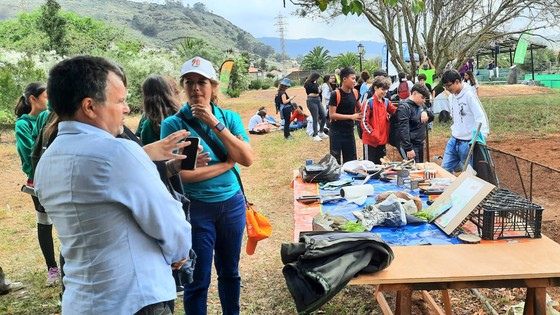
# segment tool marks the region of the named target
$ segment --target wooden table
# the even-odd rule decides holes
[[[486,288],[509,288],[522,287],[527,288],[527,293],[524,314],[546,314],[546,288],[560,286],[560,245],[544,236],[540,239],[518,239],[514,242],[498,241],[472,245],[392,246],[396,258],[388,268],[375,274],[361,275],[351,281],[349,285],[377,285],[375,295],[384,314],[393,314],[383,295],[383,291],[397,291],[395,313],[400,314],[410,314],[412,290],[421,290],[424,297],[438,314],[451,314],[451,306],[447,289]],[[307,231],[311,230],[313,216],[321,211],[321,205],[317,203],[305,205],[294,200],[294,241],[298,240],[300,231]],[[303,183],[299,177],[294,180],[294,197],[319,193],[316,184]],[[442,290],[445,311],[441,310],[426,290]],[[453,176],[437,166],[438,177],[448,177]]]
[[[351,285],[377,284],[375,296],[385,314],[393,314],[382,293],[384,291],[397,291],[396,314],[411,314],[411,295],[413,290],[443,290],[445,313],[452,314],[447,289],[485,288],[508,288],[523,287],[527,288],[527,293],[524,314],[546,314],[546,287],[560,286],[560,245],[544,236],[540,239],[520,239],[515,242],[490,242],[482,244],[468,245],[414,246],[400,246],[392,247],[396,258],[388,268],[377,273],[359,276],[351,281]],[[434,306],[434,302],[427,292],[423,292],[428,302]],[[444,313],[436,306],[435,311],[441,314]]]

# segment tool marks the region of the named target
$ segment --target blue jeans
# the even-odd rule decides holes
[[[211,278],[212,258],[215,257],[214,262],[218,279],[218,289],[223,315],[239,314],[240,304],[240,278],[238,269],[243,235],[246,222],[246,211],[245,200],[240,189],[232,198],[222,202],[209,203],[192,200],[190,211],[192,230],[192,240],[193,248],[197,255],[197,261],[193,276],[194,280],[191,284],[185,285],[184,298],[185,315],[207,313],[207,296]]]
[[[444,152],[443,160],[441,166],[444,169],[453,174],[456,171],[461,171],[466,161],[469,149],[469,140],[461,140],[451,137],[448,142]]]

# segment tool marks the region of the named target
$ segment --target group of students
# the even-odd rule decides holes
[[[177,293],[171,270],[182,270],[184,290],[183,304],[186,314],[206,314],[208,292],[213,261],[217,272],[219,295],[223,314],[239,314],[240,287],[239,262],[245,224],[246,202],[237,165],[250,166],[253,162],[253,152],[239,114],[219,107],[218,79],[213,65],[203,58],[194,57],[183,64],[179,77],[188,101],[181,107],[174,80],[157,75],[148,77],[142,87],[145,120],[140,123],[140,140],[124,125],[124,119],[130,110],[126,102],[127,80],[121,67],[104,58],[91,56],[77,56],[60,62],[50,70],[47,84],[35,83],[29,85],[16,108],[16,145],[22,161],[22,168],[28,177],[27,185],[34,187],[33,201],[36,207],[40,243],[48,268],[47,285],[58,283],[60,272],[56,264],[52,239],[52,223],[58,231],[63,277],[62,312],[66,314],[171,314]],[[31,150],[42,129],[54,133],[34,172],[30,160]],[[187,136],[200,138],[199,153],[195,169],[183,169],[181,162],[186,157],[180,150],[190,145]],[[56,117],[45,125],[39,126],[36,122],[47,117]]]
[[[366,70],[360,74],[360,82],[356,83],[356,73],[352,68],[348,67],[340,70],[340,86],[329,91],[327,115],[322,115],[320,110],[316,111],[319,122],[314,134],[320,136],[323,117],[329,117],[330,121],[329,136],[329,152],[340,163],[357,159],[354,126],[358,126],[358,132],[364,146],[364,158],[378,164],[386,154],[386,145],[390,143],[397,148],[403,158],[423,162],[424,158],[424,146],[427,124],[435,118],[429,107],[434,93],[425,73],[419,73],[417,83],[413,84],[404,73],[399,73],[399,81],[393,84],[384,71],[376,71],[370,87],[366,86],[370,78]],[[454,70],[448,70],[443,74],[441,82],[450,95],[451,118],[455,119],[451,127],[452,136],[445,150],[442,167],[451,172],[459,170],[466,161],[466,153],[464,144],[469,142],[471,137],[465,130],[475,131],[478,123],[482,123],[482,133],[485,137],[488,133],[488,123],[486,115],[478,97],[476,79],[470,70],[463,75]],[[312,74],[306,81],[305,88],[308,95],[308,105],[312,116],[319,103],[317,97],[317,80],[319,75]],[[285,84],[278,89],[282,92],[284,104],[288,104],[291,100],[284,91],[289,85]],[[326,76],[323,81],[328,86],[335,81],[335,76]],[[399,103],[395,107],[388,94],[392,91]],[[284,116],[290,114],[286,105]],[[284,133],[287,138],[290,133]]]

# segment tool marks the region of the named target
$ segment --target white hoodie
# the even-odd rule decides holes
[[[452,136],[461,140],[472,140],[472,131],[477,130],[478,123],[482,123],[481,132],[485,137],[489,134],[489,125],[487,116],[481,103],[477,96],[473,94],[470,88],[464,88],[465,83],[462,83],[463,87],[458,95],[452,94],[448,97],[449,103],[450,113],[453,119],[453,123],[451,127]]]

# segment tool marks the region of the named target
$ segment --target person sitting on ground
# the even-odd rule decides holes
[[[295,110],[294,110],[290,119],[290,129],[293,130],[299,129],[308,127],[307,126],[307,119],[308,115],[304,112],[303,107],[294,103],[293,103]]]
[[[248,129],[250,134],[262,134],[269,133],[271,129],[272,125],[273,124],[271,124],[265,120],[266,114],[267,113],[263,110],[259,110],[253,117],[252,116],[248,123]]]

